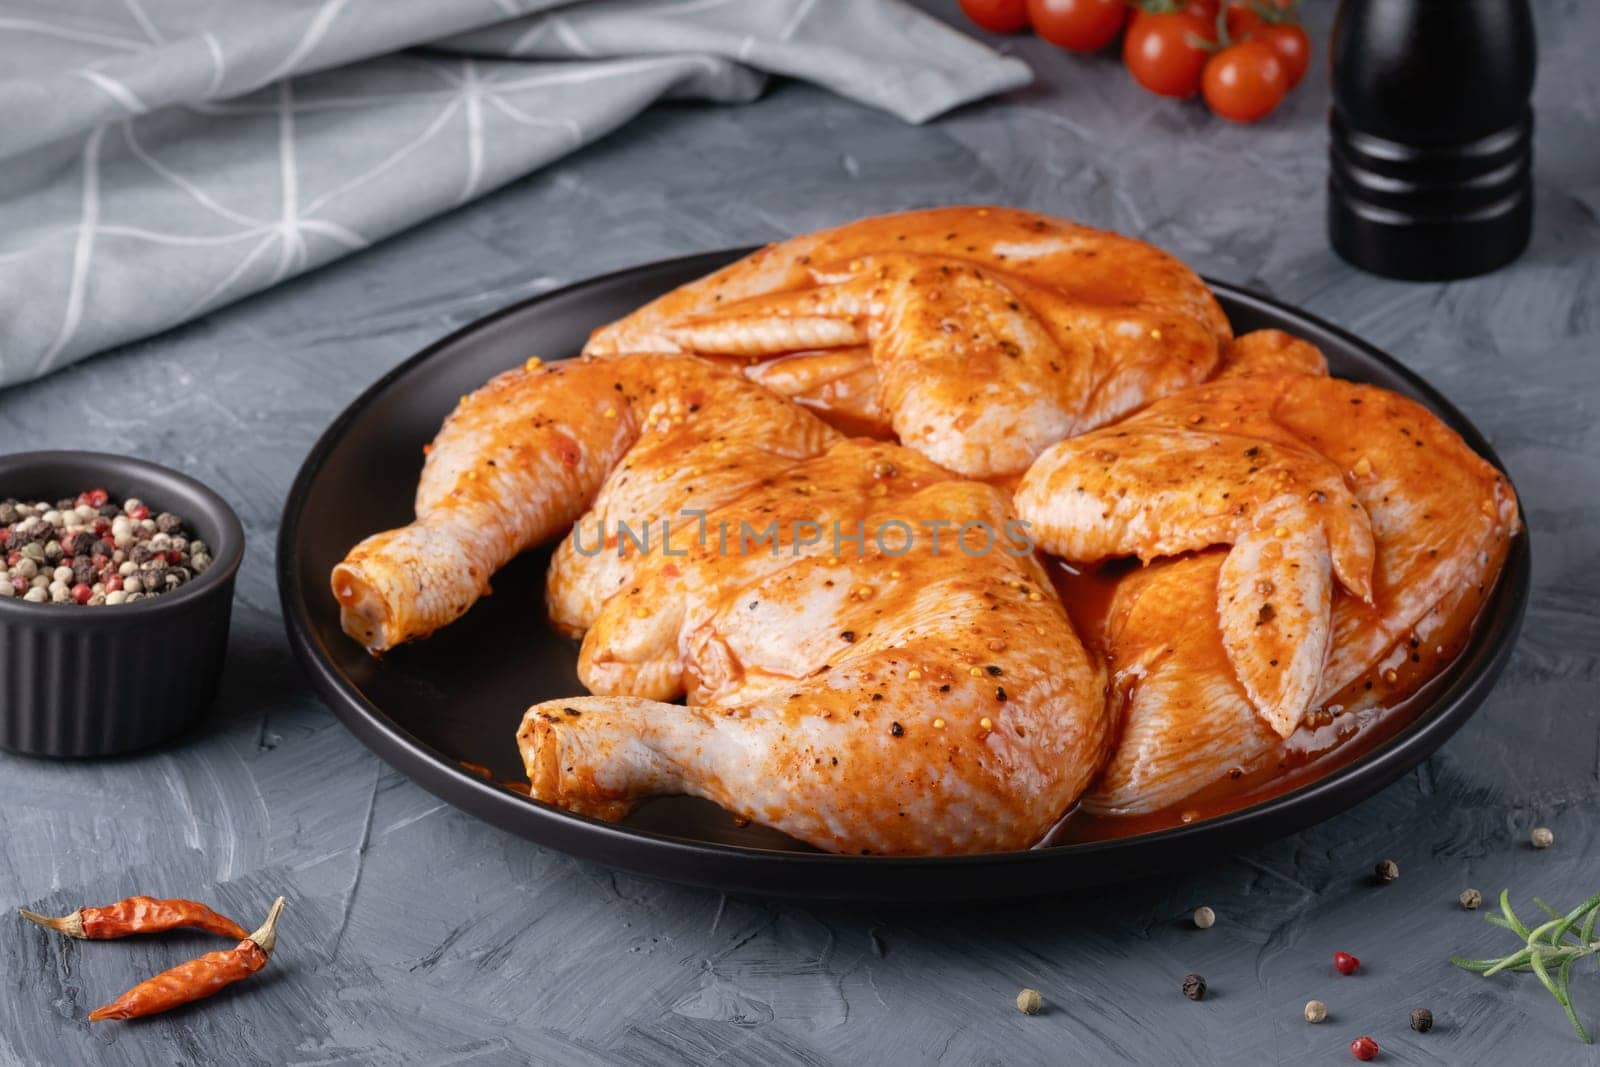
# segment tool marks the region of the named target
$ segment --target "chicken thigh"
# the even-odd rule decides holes
[[[547,701],[528,710],[519,737],[533,797],[602,818],[619,818],[641,799],[660,794],[692,793],[829,851],[940,855],[1031,846],[1068,809],[1101,766],[1108,736],[1103,666],[1083,648],[999,489],[954,477],[906,448],[871,441],[844,441],[708,512],[705,527],[674,528],[670,548],[642,560],[627,585],[611,594],[584,639],[579,672],[596,697]],[[684,694],[689,706],[663,703]],[[771,541],[749,539],[771,529]]]
[[[1007,208],[950,207],[870,218],[768,247],[594,332],[586,352],[679,351],[740,360],[754,378],[815,408],[853,432],[892,430],[899,440],[953,471],[979,479],[1016,475],[1051,443],[1109,422],[1158,397],[1211,376],[1232,333],[1206,284],[1173,257],[1143,242],[1033,213]]]

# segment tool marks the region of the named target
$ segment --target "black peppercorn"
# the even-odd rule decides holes
[[[106,544],[103,540],[96,539],[91,547],[90,552],[93,557],[103,557],[112,555],[114,551],[113,546]]]
[[[1399,869],[1397,863],[1391,859],[1384,859],[1375,865],[1374,874],[1377,881],[1385,884],[1395,881],[1399,876]]]
[[[103,518],[112,519],[122,514],[122,510],[120,506],[109,503],[98,508],[98,515]]]
[[[1183,978],[1182,989],[1184,996],[1194,1001],[1202,1000],[1206,994],[1207,986],[1205,979],[1197,974],[1190,974]]]
[[[1412,1030],[1421,1033],[1427,1033],[1432,1029],[1434,1020],[1430,1010],[1423,1008],[1412,1009],[1410,1016],[1410,1026]]]
[[[131,546],[128,553],[128,557],[133,563],[141,565],[152,560],[154,553],[147,544],[140,542]]]
[[[156,517],[156,526],[159,531],[170,535],[179,532],[183,525],[182,520],[174,514],[169,512],[163,512]]]
[[[103,544],[89,532],[80,532],[72,537],[69,544],[63,544],[73,556],[82,556],[90,554],[96,544]]]
[[[98,569],[90,556],[82,555],[74,558],[71,564],[71,568],[75,581],[81,583],[93,586],[98,579]]]

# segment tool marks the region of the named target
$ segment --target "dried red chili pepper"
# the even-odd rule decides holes
[[[191,927],[228,937],[244,939],[248,934],[237,922],[215,912],[204,904],[180,899],[159,899],[142,896],[135,896],[101,907],[85,907],[63,917],[49,917],[24,909],[18,910],[25,919],[68,936],[81,939],[114,939],[134,934],[162,932],[183,927]]]
[[[284,905],[284,898],[278,897],[261,927],[244,939],[234,949],[210,953],[163,972],[131,988],[111,1003],[95,1009],[88,1016],[89,1021],[135,1018],[159,1013],[213,995],[229,984],[243,979],[263,968],[274,950],[276,926]]]

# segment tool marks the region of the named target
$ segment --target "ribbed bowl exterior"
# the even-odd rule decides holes
[[[180,734],[211,706],[225,661],[235,578],[243,553],[243,529],[226,502],[196,481],[147,461],[98,453],[42,452],[0,456],[0,496],[54,498],[102,485],[120,498],[136,496],[183,516],[212,549],[213,565],[180,589],[128,605],[87,607],[74,604],[32,604],[13,598],[0,598],[0,748],[25,755],[70,758],[107,756],[153,746]]]
[[[23,754],[74,758],[104,756],[152,746],[183,732],[213,700],[226,654],[233,585],[232,579],[213,587],[181,612],[136,621],[85,617],[114,614],[118,609],[47,605],[31,606],[31,614],[59,616],[54,619],[0,619],[0,748]]]

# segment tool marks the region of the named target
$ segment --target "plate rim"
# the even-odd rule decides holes
[[[368,749],[433,794],[502,830],[580,858],[677,882],[772,896],[865,900],[934,899],[1034,895],[1061,888],[1056,885],[971,887],[952,893],[819,886],[808,879],[870,871],[904,887],[919,875],[1091,862],[1104,857],[1160,852],[1177,842],[1195,856],[1220,854],[1296,832],[1356,806],[1403,776],[1444,744],[1479,708],[1514,649],[1531,590],[1531,537],[1525,515],[1477,627],[1460,655],[1465,667],[1432,698],[1429,709],[1369,751],[1311,782],[1243,808],[1194,823],[1125,837],[1014,851],[944,856],[873,856],[781,850],[700,840],[602,821],[527,798],[477,776],[389,717],[346,679],[329,657],[307,610],[294,553],[311,486],[351,424],[378,398],[412,371],[506,318],[520,315],[542,304],[667,268],[714,270],[756,250],[751,247],[733,247],[652,260],[586,278],[522,298],[452,330],[384,373],[346,405],[309,449],[285,498],[275,549],[275,573],[288,642],[322,702]],[[1421,375],[1366,340],[1312,313],[1229,282],[1204,277],[1212,292],[1254,312],[1324,331],[1399,378],[1476,451],[1508,477],[1504,464],[1477,426]],[[744,880],[711,874],[716,868],[768,865],[808,874],[805,884],[777,885],[769,874]],[[1159,860],[1128,865],[1143,874],[1187,866]],[[617,858],[618,850],[639,852],[633,858]],[[530,820],[544,832],[527,833]],[[703,872],[693,864],[696,860],[710,862]]]

